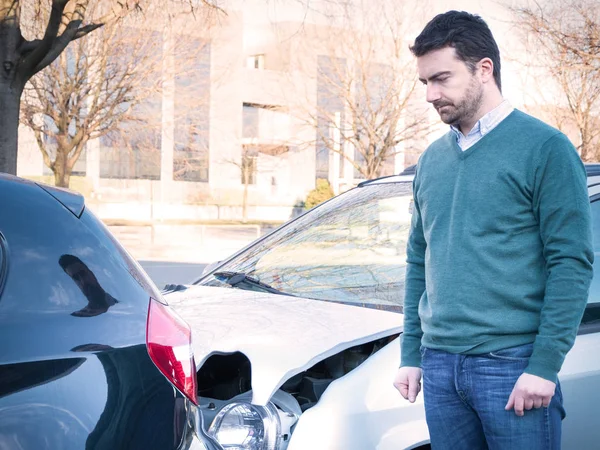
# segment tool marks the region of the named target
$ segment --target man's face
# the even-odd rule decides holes
[[[442,121],[447,124],[458,125],[473,118],[481,107],[483,100],[483,85],[477,76],[477,72],[473,73],[465,63],[457,58],[454,48],[448,47],[441,49],[435,50],[417,58],[417,63],[419,78],[427,87],[427,101],[432,104],[439,114]]]

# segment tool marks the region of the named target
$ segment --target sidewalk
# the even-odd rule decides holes
[[[245,246],[270,230],[271,229],[255,225],[199,225],[155,224],[153,225],[108,225],[109,229],[127,250],[138,260],[184,262],[208,264],[224,259]]]

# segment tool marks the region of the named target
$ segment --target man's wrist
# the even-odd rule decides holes
[[[556,368],[556,364],[552,364],[553,359],[548,356],[550,355],[541,355],[534,350],[534,354],[530,358],[528,365],[524,371],[525,373],[539,377],[547,380],[556,383],[560,367]]]
[[[421,355],[420,351],[421,343],[421,339],[403,334],[400,338],[401,342],[400,367],[406,367],[404,366],[415,367],[421,367]]]

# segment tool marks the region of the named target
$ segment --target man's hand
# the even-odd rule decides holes
[[[524,416],[524,410],[530,410],[533,408],[548,407],[554,394],[556,385],[555,383],[534,375],[523,373],[518,379],[508,400],[505,410],[510,410],[514,408],[516,416]]]
[[[415,367],[401,367],[398,371],[394,381],[394,386],[404,398],[409,400],[412,403],[414,403],[421,389],[421,380],[422,372],[421,368]]]

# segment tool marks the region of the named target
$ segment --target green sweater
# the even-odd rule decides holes
[[[590,212],[585,169],[573,146],[565,135],[530,116],[516,110],[467,151],[462,151],[451,132],[432,144],[420,158],[413,186],[414,204],[411,231],[407,247],[406,293],[404,307],[404,329],[401,342],[401,366],[421,366],[420,346],[460,354],[481,354],[533,342],[535,347],[525,372],[554,381],[573,342],[586,304],[592,275],[593,254]]]

